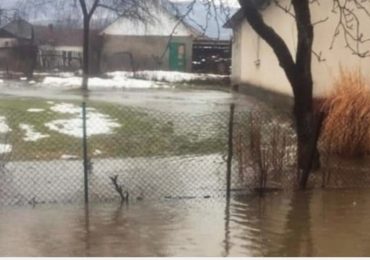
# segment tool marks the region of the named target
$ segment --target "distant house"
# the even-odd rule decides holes
[[[0,70],[23,72],[27,75],[31,75],[35,67],[37,48],[34,43],[34,33],[33,26],[25,20],[19,18],[12,21],[4,26],[0,28]]]
[[[0,28],[0,48],[9,47],[13,47],[23,45],[30,45],[32,44],[34,39],[34,35],[33,26],[29,23],[23,19],[17,19],[13,21]]]
[[[241,9],[229,21],[226,26],[233,29],[232,56],[232,70],[231,77],[234,84],[243,84],[255,87],[254,90],[267,90],[273,93],[278,93],[290,96],[293,94],[289,83],[273,51],[254,31],[244,17]],[[319,5],[310,5],[311,11],[312,21],[324,21],[314,26],[314,33],[315,35],[313,49],[317,54],[323,54],[319,60],[313,53],[312,66],[314,86],[314,96],[325,96],[330,89],[334,79],[340,72],[340,67],[359,70],[360,69],[365,72],[370,70],[370,58],[361,58],[353,54],[346,46],[342,32],[337,36],[333,48],[331,48],[332,41],[336,26],[339,18],[335,12],[331,12],[333,7],[331,1],[321,1]],[[265,22],[270,26],[282,37],[294,56],[296,46],[297,36],[296,24],[294,19],[280,8],[273,4],[269,4],[261,10]],[[369,21],[367,16],[359,16],[361,26],[364,34],[363,38],[368,39],[370,35],[366,30],[366,25]],[[290,1],[283,0],[280,4],[289,6]],[[363,48],[369,50],[369,44],[365,41]],[[365,75],[370,81],[370,73]]]
[[[124,17],[118,19],[101,32],[103,47],[102,46],[101,71],[126,70],[138,69],[141,70],[169,70],[193,72],[228,74],[231,60],[231,45],[230,39],[232,32],[230,29],[219,28],[219,21],[215,21],[213,17],[206,17],[207,7],[201,3],[197,3],[193,6],[193,10],[189,14],[188,7],[189,3],[184,2],[174,7],[162,0],[160,5],[153,4],[151,14],[154,18],[150,19],[146,23],[134,20]],[[188,13],[186,17],[182,17],[183,13]],[[199,20],[199,16],[204,17]],[[219,15],[216,19],[220,19]]]
[[[153,5],[151,14],[155,17],[146,23],[132,20],[128,18],[124,17],[119,18],[100,33],[103,42],[101,62],[101,71],[124,70],[138,69],[147,70],[164,70],[191,71],[192,61],[192,47],[194,39],[196,35],[193,29],[180,21],[166,9],[159,5]]]
[[[55,69],[66,70],[76,70],[81,68],[83,48],[83,30],[81,29],[58,27],[51,24],[47,26],[34,26],[35,34],[35,42],[38,46],[39,50],[38,57],[38,65],[40,69],[47,70]],[[97,35],[93,30],[92,35]]]

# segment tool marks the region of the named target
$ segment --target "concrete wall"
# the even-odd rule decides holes
[[[16,46],[18,42],[17,39],[13,38],[0,38],[0,48],[7,47],[9,47]]]
[[[292,95],[292,91],[284,73],[280,67],[276,57],[272,50],[253,30],[245,20],[234,29],[233,55],[232,68],[232,79],[234,83],[246,83],[262,87],[268,90],[285,94]],[[338,15],[331,12],[332,5],[331,1],[321,1],[319,5],[315,4],[311,5],[312,19],[313,22],[329,18],[326,22],[318,24],[314,27],[315,36],[314,43],[314,51],[318,53],[322,52],[322,57],[326,61],[319,62],[317,58],[313,55],[313,63],[314,95],[319,96],[325,95],[330,89],[333,82],[340,72],[340,68],[360,69],[365,72],[370,70],[370,58],[360,58],[354,55],[345,45],[343,34],[340,34],[335,41],[334,48],[330,49],[332,38],[338,19]],[[285,41],[295,57],[297,35],[295,22],[293,18],[280,9],[273,6],[263,12],[263,16],[267,24],[273,27]],[[370,37],[370,31],[364,30],[370,19],[364,15],[360,15],[361,25],[364,38]],[[366,44],[361,48],[365,50],[370,48],[370,43]],[[370,79],[370,74],[364,75]]]
[[[169,70],[169,49],[167,48],[169,37],[163,36],[131,36],[109,35],[103,35],[103,44],[101,58],[101,72],[120,70],[131,70],[132,68],[128,53],[132,54],[135,68],[141,70]],[[192,37],[174,37],[170,40],[174,42],[184,43],[186,47],[186,71],[191,71],[192,59],[192,47],[193,41]],[[161,57],[164,52],[163,58]]]

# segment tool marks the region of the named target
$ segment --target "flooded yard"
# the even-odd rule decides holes
[[[30,84],[20,81],[5,81],[0,87],[1,96],[5,98],[40,98],[48,100],[59,100],[63,101],[67,100],[82,101],[80,100],[95,101],[103,101],[116,104],[141,108],[153,109],[164,112],[170,111],[175,112],[195,113],[199,114],[213,112],[221,112],[229,109],[229,103],[235,103],[241,106],[254,106],[256,101],[254,99],[230,93],[228,87],[216,87],[204,85],[196,86],[183,86],[179,87],[172,83],[167,83],[168,88],[158,89],[118,89],[110,88],[89,90],[88,96],[83,97],[80,91],[66,88],[61,88],[51,85]]]
[[[368,256],[370,252],[370,236],[368,232],[370,201],[370,190],[355,191],[351,190],[343,191],[320,191],[292,194],[269,194],[263,198],[253,197],[233,198],[228,210],[224,200],[188,200],[147,202],[143,201],[121,207],[117,204],[102,204],[91,205],[89,211],[80,206],[67,205],[44,206],[33,208],[1,208],[0,213],[0,256]]]
[[[368,216],[370,209],[370,190],[364,189],[350,190],[320,189],[308,192],[282,192],[270,193],[261,198],[252,194],[245,196],[233,196],[229,205],[225,202],[226,174],[226,143],[230,104],[235,103],[238,111],[249,111],[259,105],[252,99],[223,91],[194,89],[121,90],[92,90],[86,98],[76,91],[48,89],[18,83],[0,86],[2,94],[3,117],[0,121],[0,130],[16,137],[8,148],[12,151],[10,160],[5,157],[0,174],[0,250],[0,256],[368,256],[370,252],[370,237],[367,228],[370,224]],[[111,128],[88,133],[90,162],[89,176],[90,204],[88,209],[82,203],[84,193],[81,137],[80,104],[83,100],[88,101],[88,122],[103,122]],[[120,206],[119,197],[109,179],[115,175],[131,196],[128,204]],[[232,176],[232,194],[243,194],[247,187],[237,178],[235,169]],[[133,109],[145,109],[145,114]]]

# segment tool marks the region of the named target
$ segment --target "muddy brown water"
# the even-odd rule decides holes
[[[81,206],[69,205],[42,206],[34,208],[0,208],[0,256],[7,256],[370,256],[369,216],[370,208],[370,190],[330,190],[291,194],[277,193],[268,195],[263,198],[251,196],[247,197],[233,198],[228,210],[224,200],[166,200],[154,202],[141,201],[121,207],[117,204],[92,204],[88,210]]]

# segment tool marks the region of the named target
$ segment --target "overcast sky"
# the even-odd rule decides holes
[[[0,6],[5,7],[14,7],[15,3],[16,5],[17,0],[0,0]],[[224,3],[234,7],[238,7],[238,0],[215,0],[218,1],[222,1]],[[170,1],[177,2],[187,2],[190,0],[172,0]],[[201,0],[199,1],[203,1],[205,0]],[[29,0],[31,1],[33,0]]]
[[[239,5],[238,0],[216,0],[216,2],[223,2],[225,4],[229,5],[233,7],[239,7]],[[189,0],[171,0],[169,1],[176,2],[189,2]],[[205,0],[199,0],[202,2]]]

